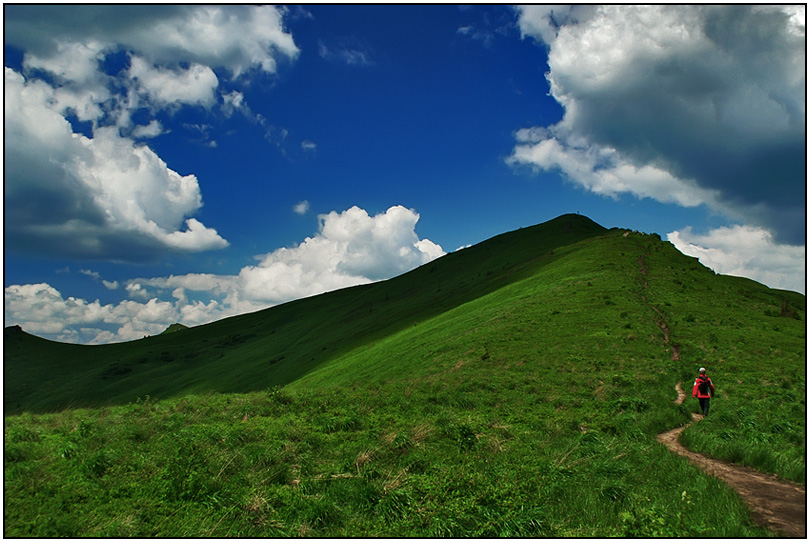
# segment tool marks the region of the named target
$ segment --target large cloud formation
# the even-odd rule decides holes
[[[689,228],[667,234],[667,239],[683,253],[698,258],[703,264],[719,273],[750,278],[775,288],[790,290],[805,293],[805,271],[806,251],[804,246],[781,246],[776,244],[771,233],[760,228],[738,225],[730,227],[718,228],[706,234],[696,234]]]
[[[192,105],[210,110],[219,106],[226,116],[243,99],[237,90],[224,91],[215,70],[235,82],[251,69],[274,74],[279,59],[294,59],[299,52],[291,36],[282,29],[282,9],[262,6],[19,6],[6,8],[6,43],[24,51],[22,73],[5,67],[5,155],[6,241],[8,248],[77,257],[137,261],[152,259],[165,251],[199,251],[226,247],[227,241],[192,216],[203,206],[197,176],[173,171],[142,139],[161,134],[162,128],[156,114]],[[124,68],[111,69],[124,55]],[[136,111],[147,120],[132,121]]]
[[[605,196],[628,193],[686,206],[707,205],[730,218],[771,230],[778,242],[797,245],[805,243],[805,6],[585,6],[565,7],[544,5],[519,8],[521,32],[547,45],[550,93],[565,109],[564,118],[554,126],[520,130],[510,162],[548,170],[559,170],[569,179]]]
[[[59,291],[47,284],[12,285],[5,288],[5,320],[7,325],[20,324],[26,331],[64,342],[103,343],[130,340],[159,333],[174,322],[197,325],[252,311],[299,298],[395,276],[444,255],[443,248],[427,239],[420,239],[414,230],[420,215],[414,211],[400,206],[395,206],[373,217],[358,207],[319,216],[319,232],[293,247],[283,248],[257,257],[258,264],[244,267],[237,275],[194,274],[129,280],[124,286],[131,298],[116,305],[63,297]]]

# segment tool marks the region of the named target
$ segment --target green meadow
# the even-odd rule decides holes
[[[738,494],[656,442],[657,433],[687,423],[698,402],[674,405],[676,381],[689,392],[698,367],[705,366],[718,389],[708,418],[684,431],[681,441],[691,449],[802,483],[806,480],[806,306],[804,295],[771,289],[750,280],[717,275],[654,235],[604,229],[583,216],[565,215],[547,223],[498,236],[390,280],[334,292],[194,328],[173,327],[172,332],[123,344],[88,347],[53,343],[7,327],[4,350],[4,535],[12,537],[294,537],[767,537],[775,534],[754,525]]]

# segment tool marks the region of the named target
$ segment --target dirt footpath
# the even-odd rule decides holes
[[[718,477],[739,493],[750,507],[753,519],[760,524],[772,529],[785,536],[806,538],[806,494],[805,487],[779,479],[773,475],[764,474],[749,468],[710,458],[684,448],[678,441],[678,436],[688,425],[659,434],[657,439],[672,451],[687,458],[708,474]],[[679,383],[675,386],[678,393],[676,404],[681,404],[686,396]],[[693,414],[693,423],[702,419],[701,415]]]

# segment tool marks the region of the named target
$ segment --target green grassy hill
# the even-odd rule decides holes
[[[686,422],[696,405],[673,406],[675,382],[683,380],[687,388],[699,366],[706,366],[718,389],[710,417],[682,434],[693,449],[805,483],[805,297],[796,293],[772,290],[750,280],[716,275],[656,236],[604,229],[583,216],[566,215],[544,224],[504,234],[390,280],[304,299],[252,314],[124,344],[91,347],[53,343],[8,327],[5,334],[5,535],[10,536],[714,536],[763,536],[736,494],[654,441],[657,433]]]
[[[147,395],[162,398],[209,391],[232,392],[254,391],[290,383],[325,362],[507,285],[540,269],[554,257],[553,249],[606,232],[603,228],[582,215],[566,215],[551,222],[505,234],[447,256],[394,279],[303,299],[262,311],[172,333],[121,344],[98,346],[69,345],[48,341],[14,330],[6,330],[6,345],[4,353],[5,412],[60,410],[67,406],[95,406],[125,403]]]

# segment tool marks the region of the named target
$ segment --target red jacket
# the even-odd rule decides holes
[[[713,397],[715,392],[714,386],[711,380],[708,376],[701,375],[695,379],[692,392],[692,397],[702,398],[706,398]],[[709,385],[709,393],[701,393],[699,389],[700,380],[704,378],[707,380]]]

